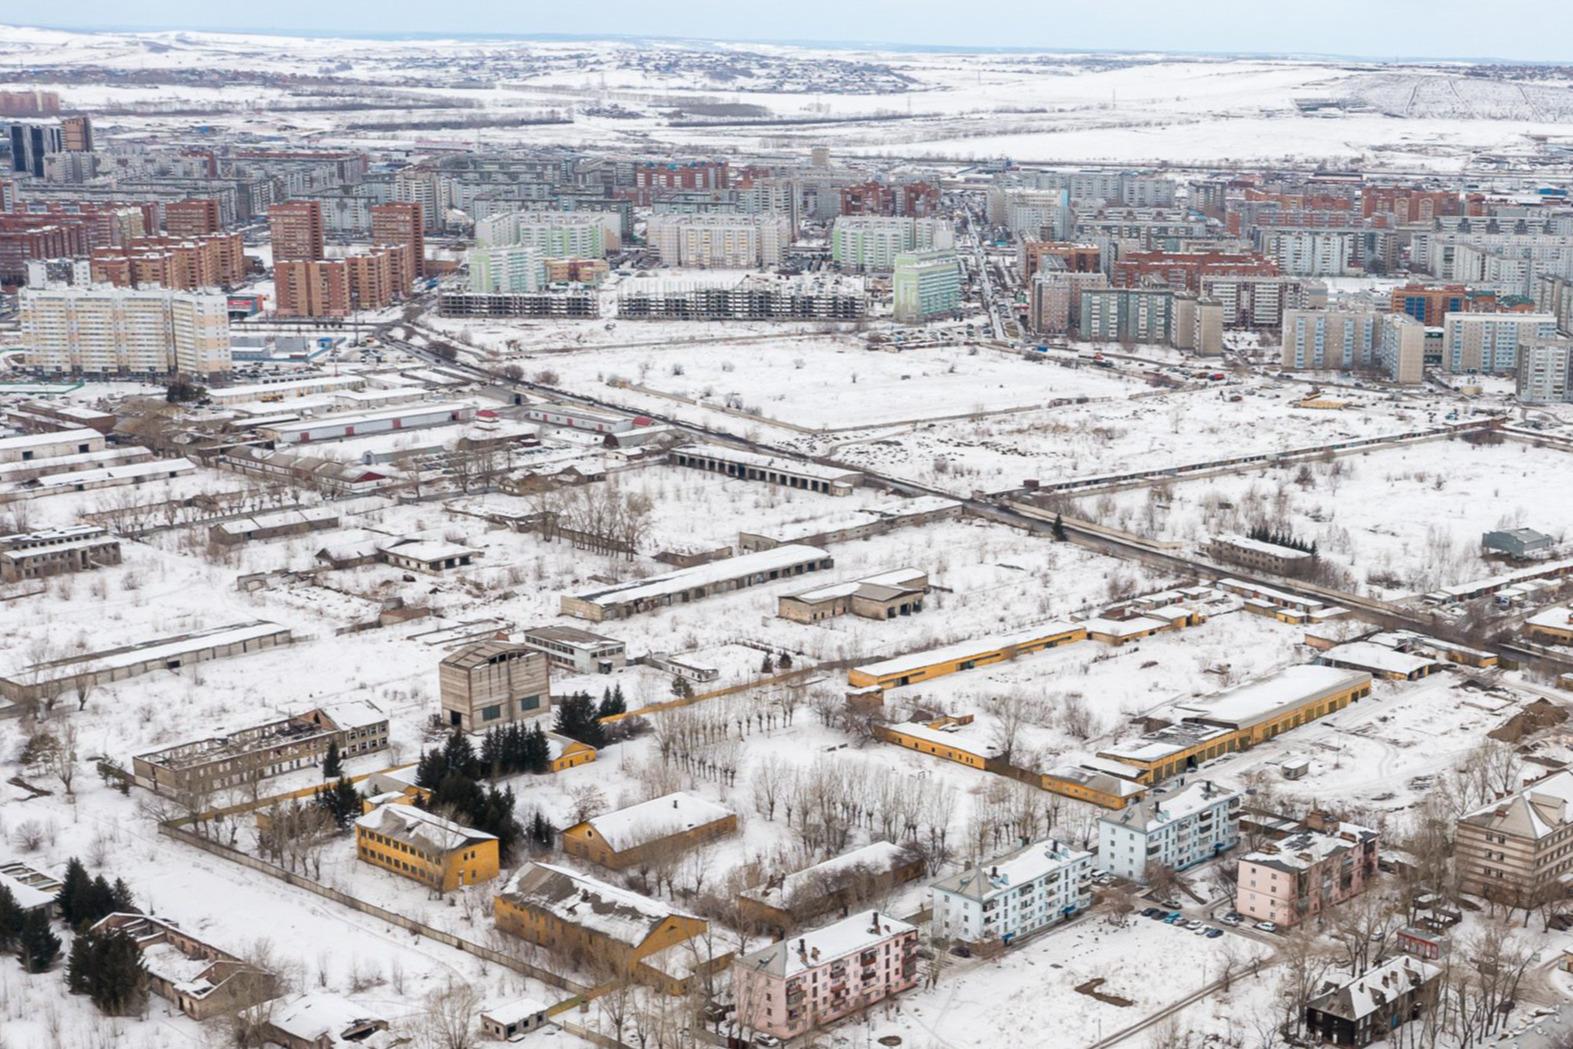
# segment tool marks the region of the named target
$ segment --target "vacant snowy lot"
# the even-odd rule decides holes
[[[1098,369],[1047,368],[994,352],[959,346],[890,351],[868,350],[859,338],[833,336],[752,342],[743,345],[590,351],[554,357],[550,363],[565,385],[633,407],[668,412],[672,401],[723,405],[790,426],[837,430],[1040,406],[1048,401],[1087,398],[1099,400],[1126,396],[1142,387]],[[629,388],[596,391],[595,384]]]
[[[1201,550],[1215,534],[1244,532],[1259,522],[1317,545],[1318,554],[1348,568],[1356,582],[1383,596],[1429,590],[1497,574],[1506,568],[1481,556],[1480,537],[1487,530],[1525,526],[1549,533],[1560,542],[1567,537],[1573,516],[1573,485],[1566,483],[1573,463],[1566,452],[1512,442],[1483,446],[1457,438],[1377,450],[1333,460],[1138,489],[1081,500],[1082,511],[1093,520]]]

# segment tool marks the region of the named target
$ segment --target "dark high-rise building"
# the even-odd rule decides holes
[[[15,122],[8,126],[13,170],[40,178],[44,177],[44,158],[50,154],[60,152],[64,149],[63,133],[59,126],[28,122]]]

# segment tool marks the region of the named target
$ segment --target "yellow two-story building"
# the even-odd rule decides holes
[[[355,824],[357,858],[443,892],[491,880],[499,874],[499,842],[495,836],[457,824],[412,805],[388,804],[358,818]]]

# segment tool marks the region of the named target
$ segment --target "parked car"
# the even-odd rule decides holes
[[[1180,916],[1179,912],[1171,912],[1162,919],[1165,923],[1173,925],[1179,922]]]
[[[1207,938],[1218,938],[1224,935],[1223,930],[1215,928],[1207,928],[1204,933]]]
[[[1218,919],[1221,923],[1232,926],[1239,926],[1242,922],[1241,917],[1237,914],[1233,913],[1229,913]]]
[[[1274,933],[1279,929],[1275,923],[1268,921],[1259,921],[1254,924],[1254,928],[1267,933]]]
[[[1199,923],[1192,928],[1193,935],[1205,935],[1209,933],[1219,931],[1209,927],[1204,924]]]
[[[1149,906],[1143,909],[1140,913],[1143,917],[1152,918],[1157,916],[1161,913],[1158,908]]]

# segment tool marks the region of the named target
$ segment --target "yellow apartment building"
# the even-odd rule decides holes
[[[358,818],[355,824],[357,856],[362,860],[443,892],[493,879],[499,874],[499,845],[496,837],[447,820],[412,805],[388,804]]]

